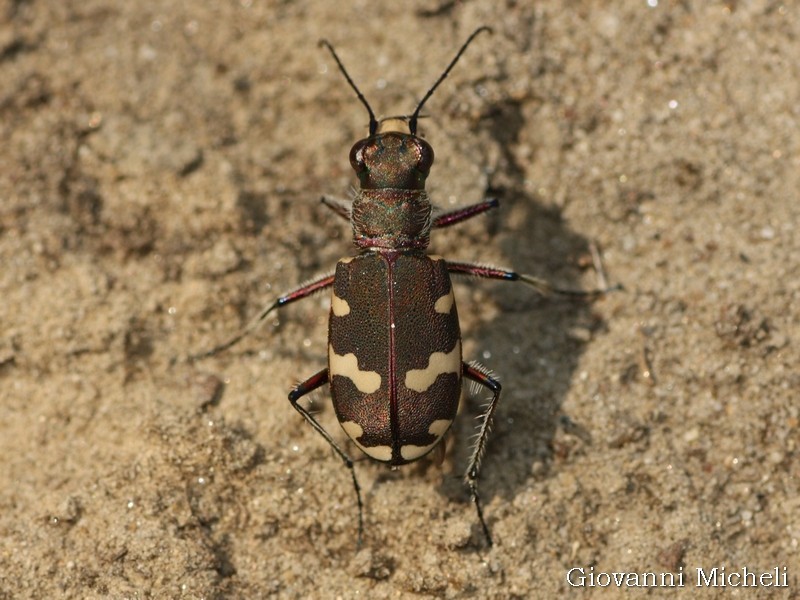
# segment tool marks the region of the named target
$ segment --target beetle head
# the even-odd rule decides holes
[[[397,117],[379,121],[376,133],[356,143],[352,148],[350,154],[350,163],[359,178],[361,189],[390,189],[423,190],[434,159],[434,153],[430,144],[410,132],[407,119]]]

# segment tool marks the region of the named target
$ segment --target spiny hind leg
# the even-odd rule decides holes
[[[489,546],[493,544],[490,532],[484,518],[478,488],[478,479],[481,461],[485,450],[493,418],[501,394],[501,385],[490,373],[488,369],[476,363],[469,363],[463,362],[462,367],[463,376],[486,388],[492,392],[492,397],[480,418],[479,428],[465,474],[465,483],[469,489],[472,501],[476,508],[478,518]]]

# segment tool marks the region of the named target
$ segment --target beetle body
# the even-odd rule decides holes
[[[411,133],[405,120],[391,119],[380,122],[376,132],[353,145],[349,160],[359,178],[360,188],[350,212],[355,244],[362,250],[358,256],[338,262],[332,288],[328,351],[331,392],[338,420],[352,441],[371,458],[398,466],[418,459],[435,447],[454,420],[459,402],[462,364],[460,331],[451,282],[444,259],[425,255],[431,224],[431,204],[424,187],[434,158],[431,145]]]
[[[482,412],[464,477],[487,543],[493,543],[484,519],[477,487],[480,465],[502,388],[490,371],[476,363],[463,363],[460,330],[450,275],[455,274],[506,281],[521,281],[543,294],[557,293],[584,298],[602,293],[558,289],[533,276],[472,263],[454,262],[426,254],[431,229],[452,226],[498,206],[498,201],[493,199],[432,217],[432,207],[424,186],[435,156],[430,145],[415,133],[422,106],[451,70],[472,40],[487,27],[475,30],[410,116],[377,121],[369,104],[353,82],[330,44],[323,42],[369,114],[369,135],[352,146],[349,158],[360,184],[351,206],[323,196],[323,203],[350,222],[358,255],[340,260],[334,273],[324,275],[284,295],[262,309],[253,321],[230,339],[193,359],[209,356],[231,347],[261,324],[272,311],[330,287],[331,293],[327,367],[295,386],[287,396],[292,405],[328,443],[350,471],[358,505],[359,541],[363,527],[363,502],[352,459],[300,401],[305,395],[329,383],[338,422],[355,445],[371,458],[394,466],[419,460],[439,444],[456,417],[463,379],[469,379],[493,394]]]
[[[344,430],[357,446],[373,459],[397,465],[417,460],[435,447],[455,419],[460,396],[462,362],[460,332],[452,288],[445,261],[427,256],[420,251],[365,250],[359,256],[338,262],[333,285],[329,326],[329,373],[332,398],[337,417]]]

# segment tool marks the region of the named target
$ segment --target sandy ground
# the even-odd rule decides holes
[[[696,568],[767,571],[786,567],[789,587],[739,589],[739,597],[796,597],[800,594],[799,321],[800,25],[796,7],[776,2],[396,2],[144,2],[4,0],[0,5],[0,291],[0,598],[354,598],[425,597],[543,598],[567,591],[566,571],[685,573],[685,588],[651,588],[651,597],[728,597],[738,590],[696,586]],[[364,490],[366,536],[358,550],[353,490],[345,468],[285,400],[288,388],[325,365],[327,296],[315,297],[279,312],[259,333],[226,353],[191,365],[172,358],[211,346],[235,331],[271,298],[330,268],[352,250],[348,225],[317,203],[322,193],[346,196],[355,181],[348,163],[349,147],[365,133],[366,113],[316,40],[329,37],[379,115],[408,113],[471,30],[489,23],[496,33],[478,39],[427,105],[421,131],[437,151],[429,188],[435,203],[446,209],[497,196],[501,210],[434,236],[431,251],[447,257],[513,267],[571,288],[597,286],[589,248],[598,245],[610,280],[626,290],[590,303],[540,298],[522,285],[463,280],[456,286],[467,357],[479,359],[501,377],[505,389],[481,480],[487,518],[497,543],[487,549],[460,479],[469,435],[483,399],[466,397],[443,465],[427,462],[395,471],[362,459],[355,465]],[[319,419],[342,441],[326,390],[311,398]],[[587,597],[622,595],[613,587],[586,589]]]

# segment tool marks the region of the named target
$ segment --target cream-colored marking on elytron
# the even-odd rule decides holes
[[[334,293],[332,293],[331,304],[332,311],[334,315],[339,317],[348,315],[350,312],[350,307],[346,300],[340,298]]]
[[[424,369],[411,369],[406,373],[405,382],[406,388],[418,392],[424,392],[433,384],[439,375],[449,373],[459,373],[461,369],[461,348],[460,341],[457,340],[453,349],[449,353],[437,352],[432,353],[429,359],[428,367]]]
[[[422,456],[428,452],[439,442],[441,438],[451,425],[452,421],[448,419],[434,420],[429,429],[429,433],[435,436],[436,440],[431,444],[424,446],[411,445],[411,444],[402,446],[400,452],[403,459],[410,461],[414,460]]]
[[[332,346],[333,345],[329,345],[329,353],[330,373],[331,377],[338,375],[349,378],[360,392],[365,393],[372,393],[378,390],[381,384],[381,379],[380,374],[374,371],[363,371],[359,369],[356,356],[352,353],[341,355],[336,354]]]
[[[355,257],[343,257],[345,258],[341,258],[338,262],[342,264],[347,264],[353,261]]]
[[[440,261],[445,259],[442,256],[433,254],[429,254],[431,255],[428,255],[428,258],[434,261]]]
[[[347,421],[341,423],[342,428],[354,443],[367,455],[377,460],[386,462],[391,460],[392,456],[392,450],[390,446],[375,446],[371,447],[362,445],[358,440],[363,434],[363,428],[357,423],[353,421]]]
[[[434,307],[435,312],[443,314],[449,314],[454,304],[454,297],[452,289],[449,292],[438,299],[435,304]]]

